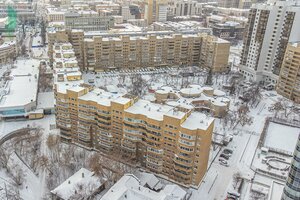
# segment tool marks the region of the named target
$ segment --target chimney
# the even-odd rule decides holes
[[[71,184],[71,181],[69,179],[68,184]]]

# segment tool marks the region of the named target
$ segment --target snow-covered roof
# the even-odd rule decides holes
[[[50,108],[54,108],[54,92],[52,91],[53,92],[48,92],[38,93],[38,99],[37,108],[45,109]]]
[[[85,194],[89,196],[93,194],[96,190],[104,184],[100,179],[94,175],[94,173],[84,168],[82,168],[66,180],[60,185],[50,192],[53,194],[64,200],[68,200],[71,196],[80,191],[79,185],[80,186],[82,186],[83,191],[84,189]]]
[[[166,101],[166,104],[172,106],[178,106],[183,108],[192,109],[193,107],[193,102],[206,101],[211,103],[216,106],[227,106],[230,101],[229,99],[225,97],[226,93],[220,90],[215,89],[211,87],[202,87],[199,85],[197,85],[193,84],[195,85],[190,85],[186,88],[181,89],[180,92],[173,90],[170,88],[167,90],[163,88],[156,91],[155,92],[155,93],[162,94],[168,94],[169,92],[173,93],[177,95],[178,99],[174,100],[170,100]],[[211,91],[213,92],[213,96],[206,95],[204,91]]]
[[[205,114],[198,112],[192,112],[188,118],[181,124],[181,127],[192,130],[201,129],[201,130],[205,130],[213,123],[214,119],[214,118],[205,115]]]
[[[148,118],[156,120],[161,121],[163,120],[164,116],[170,116],[175,118],[182,119],[185,115],[185,113],[180,111],[176,111],[174,107],[171,106],[158,104],[152,103],[149,101],[140,99],[130,107],[124,111],[128,113],[137,114],[146,115]]]
[[[130,99],[122,97],[124,94],[119,93],[115,93],[107,92],[101,89],[97,88],[95,88],[95,89],[82,96],[78,98],[79,100],[92,101],[98,103],[99,105],[110,106],[112,101],[117,102],[115,103],[125,104],[129,102],[130,100]]]
[[[154,191],[142,186],[140,181],[138,178],[131,174],[126,174],[100,199],[103,200],[182,200],[184,199],[186,195],[186,191],[183,190],[183,189],[176,185],[168,185],[163,189],[158,192]]]
[[[153,190],[157,190],[155,191],[162,189],[163,185],[161,184],[159,179],[154,175],[150,173],[142,173],[140,179],[141,185],[145,187],[148,187]]]
[[[39,60],[31,59],[29,60],[17,60],[16,64],[16,68],[11,69],[11,73],[10,76],[13,80],[9,80],[5,88],[1,88],[6,90],[6,94],[1,98],[0,103],[0,109],[3,109],[15,107],[22,107],[32,102],[35,102],[37,98],[37,92],[39,69]]]
[[[274,150],[281,151],[283,151],[292,155],[294,151],[296,144],[297,144],[298,136],[300,132],[299,128],[286,125],[277,123],[271,122],[268,127],[264,144],[264,146]]]

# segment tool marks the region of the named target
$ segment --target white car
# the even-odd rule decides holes
[[[228,167],[229,166],[227,161],[225,160],[220,159],[219,162],[221,165]]]

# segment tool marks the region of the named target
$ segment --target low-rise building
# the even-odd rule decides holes
[[[80,199],[88,199],[93,198],[99,193],[105,189],[106,185],[106,179],[102,179],[98,177],[92,172],[87,169],[83,168],[82,168],[74,174],[57,187],[51,191],[52,200],[59,200]]]
[[[158,192],[150,189],[142,185],[140,180],[135,176],[131,174],[126,174],[108,191],[107,192],[100,200],[121,200],[126,199],[143,200],[147,199],[148,200],[170,200],[168,199],[177,200],[187,200],[187,192],[178,186],[176,185],[166,185],[163,189]]]
[[[15,67],[11,69],[10,75],[6,77],[0,92],[0,117],[4,119],[19,118],[23,118],[28,116],[30,112],[36,110],[37,104],[38,81],[39,75],[39,60],[17,60]]]

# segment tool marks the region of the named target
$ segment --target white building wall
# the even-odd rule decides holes
[[[159,5],[158,8],[158,14],[157,21],[162,22],[166,22],[167,20],[167,13],[168,5]]]
[[[246,66],[241,66],[240,68],[245,78],[255,81],[259,82],[260,81],[271,82],[276,83],[278,76],[272,73],[274,66],[275,59],[276,55],[281,49],[279,49],[279,43],[281,38],[284,31],[284,26],[286,14],[287,11],[292,11],[296,13],[293,25],[290,36],[287,41],[291,42],[300,41],[300,6],[294,6],[295,2],[291,1],[285,2],[281,1],[276,3],[276,5],[259,4],[253,5],[252,8],[257,9],[256,17],[253,28],[250,43],[249,53],[247,59]],[[262,45],[261,50],[259,50],[259,44],[255,40],[260,14],[262,10],[268,10],[270,11],[268,20]],[[256,62],[258,59],[258,64],[256,67]]]

